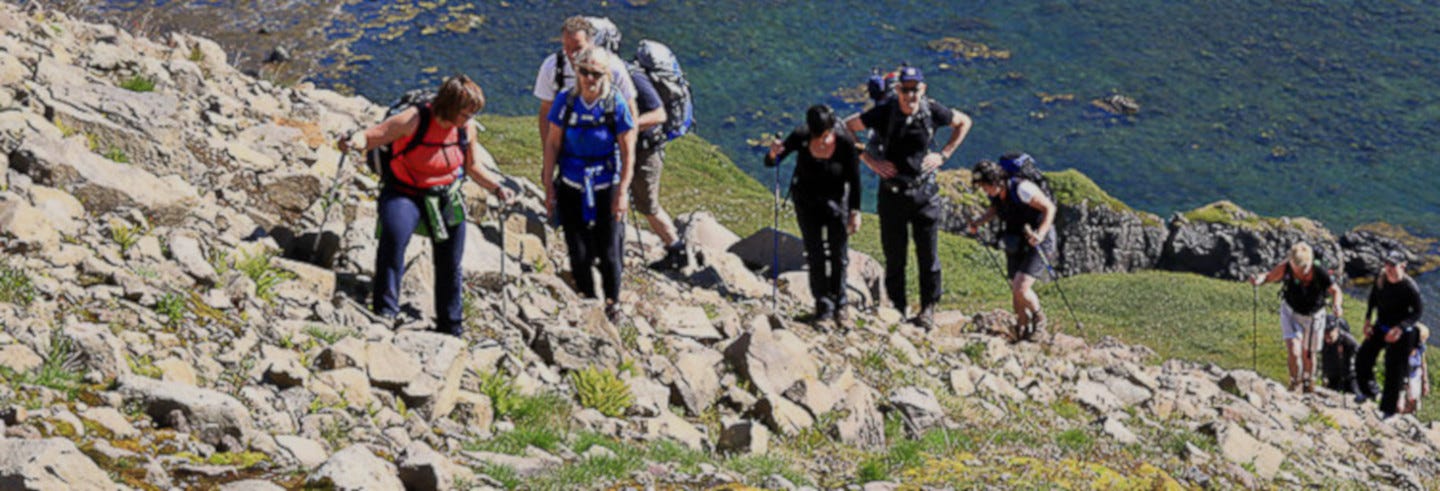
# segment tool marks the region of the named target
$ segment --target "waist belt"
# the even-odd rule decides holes
[[[881,188],[897,194],[922,188],[928,185],[935,183],[935,173],[931,172],[918,176],[906,176],[900,175],[887,179],[881,181],[880,186]]]
[[[596,178],[607,170],[608,165],[602,165],[588,166],[584,168],[584,175],[579,183],[562,175],[561,182],[575,189],[582,190],[582,218],[589,224],[594,224],[597,216],[597,204],[595,198],[595,191],[607,189],[614,184],[614,178],[605,182],[596,182]]]

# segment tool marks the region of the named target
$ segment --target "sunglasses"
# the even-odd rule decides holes
[[[605,72],[590,69],[588,68],[581,68],[577,71],[580,75],[591,78],[598,78],[602,76]]]
[[[910,95],[914,95],[919,92],[920,88],[918,87],[901,87],[897,89],[898,92],[903,94]]]

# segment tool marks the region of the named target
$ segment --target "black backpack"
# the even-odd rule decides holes
[[[1047,178],[1037,165],[1034,158],[1027,153],[1021,152],[1013,152],[1001,156],[998,161],[1001,168],[1007,172],[1011,179],[1021,179],[1031,181],[1037,185],[1051,202],[1055,204],[1055,197]]]
[[[396,158],[426,144],[422,139],[428,131],[433,117],[429,106],[437,94],[432,89],[415,89],[405,93],[391,104],[385,115],[387,119],[412,107],[418,109],[420,118],[416,130],[404,148],[396,150],[389,144],[374,148],[366,154],[366,163],[370,170],[381,177],[381,184],[392,183],[409,194],[415,194],[419,189],[409,185],[394,176],[391,162]],[[468,131],[460,129],[458,143],[462,149],[468,148]]]
[[[692,131],[695,125],[693,98],[691,92],[690,85],[684,75],[677,58],[666,45],[652,40],[641,40],[634,59],[630,64],[631,76],[643,75],[650,81],[660,96],[666,115],[666,120],[658,129],[641,136],[652,140],[647,143],[654,146],[687,134]]]

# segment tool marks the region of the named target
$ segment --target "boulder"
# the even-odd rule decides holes
[[[279,435],[274,437],[278,446],[289,454],[304,469],[314,469],[325,463],[329,456],[321,442],[298,436],[288,435]]]
[[[943,408],[930,390],[916,387],[905,387],[897,390],[889,396],[889,405],[903,415],[906,422],[906,428],[910,431],[911,435],[917,438],[927,430],[938,426],[946,417]]]
[[[777,267],[780,273],[806,269],[805,251],[803,241],[795,235],[767,227],[731,245],[725,250],[740,258],[746,266],[752,269],[765,271],[766,277],[770,276],[772,267]]]
[[[90,489],[114,489],[118,486],[111,482],[106,472],[100,468],[71,442],[61,437],[40,440],[0,439],[0,489],[11,490],[56,491]]]
[[[711,341],[717,341],[723,338],[720,332],[716,330],[703,308],[696,306],[688,306],[677,304],[672,304],[663,308],[658,315],[656,321],[656,330],[663,334],[669,334],[686,337],[704,342]]]
[[[693,212],[675,217],[679,236],[692,248],[703,248],[717,250],[726,250],[741,239],[737,235],[719,223],[710,212]]]
[[[372,385],[391,390],[399,390],[413,381],[421,373],[422,368],[415,356],[390,343],[371,342],[367,346],[366,354],[367,362],[367,373],[371,380]]]
[[[1269,444],[1259,441],[1239,426],[1229,423],[1216,423],[1200,429],[1215,436],[1221,454],[1230,461],[1240,465],[1252,465],[1257,476],[1266,480],[1274,479],[1285,459],[1285,454]]]
[[[57,334],[73,351],[74,360],[82,365],[87,370],[97,375],[103,380],[110,380],[130,373],[123,341],[110,332],[109,328],[103,325],[82,323],[68,326],[60,330]]]
[[[6,246],[9,250],[20,253],[53,250],[59,246],[60,236],[52,222],[43,211],[32,206],[14,193],[0,193],[0,237],[9,239]]]
[[[231,396],[215,391],[177,383],[161,381],[144,377],[127,375],[119,379],[119,391],[127,401],[136,401],[151,418],[162,426],[178,426],[181,422],[175,421],[176,412],[190,432],[203,442],[233,451],[241,451],[245,448],[233,448],[232,444],[247,442],[254,432],[251,422],[252,418],[247,408]]]
[[[768,452],[770,433],[765,426],[749,420],[745,420],[728,425],[722,430],[717,447],[720,451],[738,454],[764,454]]]
[[[671,383],[671,400],[679,402],[691,416],[697,416],[710,406],[719,396],[721,389],[720,379],[715,369],[724,363],[724,355],[717,351],[699,347],[681,352],[675,359],[674,366],[677,372]]]
[[[305,482],[306,486],[323,487],[340,491],[399,490],[406,489],[397,474],[396,466],[376,456],[363,445],[355,444],[335,453],[313,473],[309,475]]]
[[[697,253],[705,267],[691,275],[690,282],[698,286],[718,290],[730,295],[751,298],[761,298],[771,294],[771,286],[746,267],[741,258],[729,253],[711,249],[699,249]]]
[[[175,222],[186,214],[197,199],[194,189],[187,186],[176,187],[174,180],[162,180],[144,169],[114,162],[88,151],[84,145],[67,140],[53,138],[44,133],[35,133],[28,139],[25,147],[11,154],[11,165],[22,169],[39,183],[68,190],[83,203],[91,214],[98,215],[112,210],[135,207],[143,209],[156,225],[167,225]]]
[[[469,482],[473,481],[475,475],[467,468],[455,464],[423,442],[413,441],[403,449],[397,463],[399,478],[407,491],[445,491],[457,489],[456,483],[460,481]]]
[[[615,342],[607,338],[594,335],[580,329],[556,325],[546,325],[538,332],[532,346],[535,352],[548,364],[563,370],[579,370],[590,366],[609,367],[618,366],[622,358]]]

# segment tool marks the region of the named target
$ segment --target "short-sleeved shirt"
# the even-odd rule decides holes
[[[619,135],[634,128],[635,123],[624,97],[616,97],[614,111],[614,125],[604,124],[604,102],[598,99],[587,104],[582,97],[576,97],[573,110],[574,124],[568,124],[561,117],[571,92],[567,90],[559,93],[546,119],[564,129],[558,160],[562,177],[579,183],[584,176],[584,168],[606,163],[613,164],[618,162],[617,144]],[[612,178],[618,181],[618,173]],[[603,181],[611,181],[608,177]]]
[[[533,92],[534,96],[544,101],[554,101],[560,90],[573,89],[576,77],[573,64],[567,59],[563,67],[563,87],[557,87],[555,83],[555,70],[557,58],[557,54],[552,54],[543,61],[536,79]],[[612,81],[626,99],[632,99],[636,97],[636,89],[623,62],[612,56],[611,73]]]
[[[1283,297],[1285,301],[1296,313],[1307,316],[1316,314],[1324,308],[1325,297],[1334,282],[1331,276],[1322,268],[1318,264],[1311,266],[1311,277],[1308,283],[1301,282],[1296,271],[1295,272],[1287,261],[1284,265],[1285,270],[1283,290]]]
[[[916,117],[925,111],[919,111],[911,115],[906,115],[901,112],[897,98],[891,98],[886,101],[861,114],[860,121],[868,128],[878,133],[881,139],[885,142],[883,158],[895,164],[900,175],[914,177],[922,175],[923,160],[928,151],[933,135],[926,130],[926,125]],[[931,123],[930,128],[937,129],[950,125],[953,120],[952,110],[933,100],[926,98]]]
[[[631,72],[630,77],[635,88],[636,117],[662,107],[663,100],[651,81],[641,72]],[[664,143],[664,138],[658,138],[662,125],[656,125],[643,132],[637,140],[637,146],[644,148],[652,148]]]

